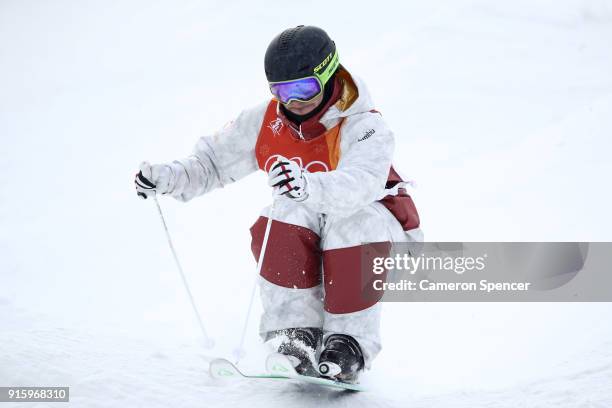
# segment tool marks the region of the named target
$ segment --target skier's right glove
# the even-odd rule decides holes
[[[272,166],[268,174],[268,184],[275,189],[276,193],[299,202],[308,199],[307,183],[304,171],[300,166],[298,162],[279,156]]]
[[[139,170],[134,179],[137,195],[144,199],[157,193],[164,194],[172,192],[174,181],[174,176],[171,167],[167,165],[152,165],[147,162],[143,162],[140,166]]]

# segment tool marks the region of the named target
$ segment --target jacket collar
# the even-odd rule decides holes
[[[286,116],[281,108],[281,104],[277,100],[277,107],[276,109],[277,115],[282,121],[291,131],[292,135],[297,138],[303,140],[311,140],[325,133],[327,129],[326,126],[321,123],[321,118],[325,115],[329,108],[339,101],[342,93],[343,85],[337,76],[334,80],[334,89],[330,98],[323,108],[314,116],[304,121],[300,125],[296,124]]]
[[[315,116],[305,121],[299,126],[295,124],[282,113],[278,100],[276,109],[277,115],[282,121],[291,131],[292,135],[297,139],[306,140],[310,140],[323,134],[328,130],[339,124],[345,117],[356,114],[374,110],[374,104],[365,85],[359,78],[352,75],[341,65],[335,77],[336,82],[332,96],[324,108]]]

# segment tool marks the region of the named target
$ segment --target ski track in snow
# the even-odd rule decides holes
[[[71,387],[71,404],[85,407],[138,406],[165,407],[172,405],[184,407],[221,406],[230,407],[261,406],[272,407],[288,407],[297,403],[301,407],[412,407],[416,408],[437,407],[477,408],[492,407],[537,407],[608,408],[612,402],[612,342],[602,343],[600,348],[585,355],[572,356],[570,367],[575,367],[573,371],[509,389],[460,392],[426,396],[412,396],[408,386],[403,398],[389,398],[382,388],[369,381],[369,391],[361,393],[341,392],[312,385],[270,380],[223,381],[210,378],[207,372],[207,355],[194,344],[163,346],[156,343],[154,338],[134,338],[134,333],[103,333],[49,325],[49,319],[42,316],[35,317],[5,302],[0,305],[0,318],[5,321],[19,322],[18,327],[8,327],[2,334],[2,348],[0,352],[0,383],[14,385],[39,384]],[[396,377],[384,378],[380,372],[376,381],[380,386],[387,380],[395,386],[402,386]]]

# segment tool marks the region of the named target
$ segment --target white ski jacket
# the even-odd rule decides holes
[[[393,185],[393,192],[385,188],[389,176],[394,148],[394,136],[378,112],[374,111],[374,105],[364,83],[345,71],[345,77],[349,79],[344,85],[352,88],[353,93],[343,92],[341,99],[328,109],[319,120],[328,130],[343,120],[340,130],[340,156],[336,170],[325,172],[307,173],[308,197],[302,204],[314,211],[325,214],[347,215],[388,195],[396,195],[398,188],[405,186],[403,182]],[[232,122],[216,133],[199,139],[191,156],[168,164],[172,170],[174,181],[174,189],[168,193],[184,202],[217,188],[236,181],[259,169],[255,153],[255,147],[269,100],[253,108],[245,110]]]

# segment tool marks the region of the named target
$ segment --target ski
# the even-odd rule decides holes
[[[282,379],[286,380],[290,377],[271,374],[268,373],[264,374],[247,374],[240,371],[237,366],[227,359],[218,358],[210,362],[209,371],[211,377],[218,379]]]
[[[326,378],[301,375],[296,372],[290,360],[284,354],[274,353],[269,355],[266,361],[266,369],[271,374],[281,376],[292,380],[328,387],[339,389],[355,391],[365,391],[365,389],[359,384],[346,383]]]
[[[312,384],[338,389],[356,391],[364,391],[364,388],[358,384],[345,383],[325,378],[300,375],[295,370],[289,359],[285,355],[274,353],[269,355],[266,361],[267,374],[247,374],[243,372],[234,364],[227,359],[219,358],[210,362],[209,370],[211,377],[218,379],[247,380],[256,380],[260,379],[277,380],[286,380]]]

